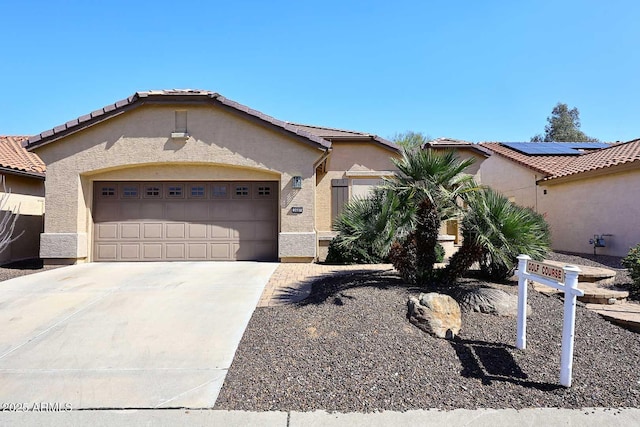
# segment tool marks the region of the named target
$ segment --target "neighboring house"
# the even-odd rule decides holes
[[[640,139],[629,142],[610,146],[606,144],[576,143],[567,150],[566,144],[556,144],[560,149],[554,150],[554,143],[492,143],[484,143],[480,146],[492,151],[493,155],[483,163],[479,171],[482,183],[497,190],[519,205],[530,207],[544,215],[551,228],[553,249],[581,253],[592,253],[594,248],[589,239],[605,234],[606,247],[595,248],[598,254],[625,256],[631,247],[640,242]],[[559,154],[551,154],[552,150]]]
[[[40,234],[43,230],[45,165],[35,154],[27,152],[21,145],[29,138],[25,136],[0,136],[0,173],[4,176],[6,190],[10,195],[4,207],[14,215],[18,214],[13,236],[22,235],[8,246],[0,255],[0,265],[9,262],[38,257]],[[3,189],[0,185],[0,191],[4,195]]]
[[[195,90],[168,90],[142,92],[28,139],[27,149],[39,155],[47,165],[46,198],[47,211],[40,253],[47,263],[70,263],[95,261],[218,260],[280,260],[284,262],[307,262],[318,258],[320,245],[331,231],[332,220],[348,197],[365,193],[393,168],[389,157],[398,153],[398,147],[387,140],[368,134],[282,122],[212,92]]]

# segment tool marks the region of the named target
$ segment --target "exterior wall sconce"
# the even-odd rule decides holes
[[[301,189],[302,187],[302,177],[300,176],[294,176],[292,180],[292,188],[295,189]]]

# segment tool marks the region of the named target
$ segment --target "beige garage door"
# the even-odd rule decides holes
[[[94,182],[94,216],[93,257],[94,261],[239,260],[277,260],[278,210],[278,182],[217,182]]]

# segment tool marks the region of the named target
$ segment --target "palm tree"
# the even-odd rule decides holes
[[[459,277],[476,262],[480,263],[481,270],[492,279],[504,279],[514,271],[518,254],[526,254],[537,260],[543,259],[550,247],[550,233],[547,223],[541,215],[530,209],[513,204],[505,197],[493,190],[486,188],[467,197],[468,209],[462,221],[463,244],[457,253],[452,256],[445,271],[445,277],[452,281]]]
[[[460,197],[477,189],[471,176],[464,174],[464,170],[474,163],[473,159],[459,160],[453,151],[437,152],[431,149],[423,150],[416,149],[410,150],[404,149],[400,159],[391,159],[400,172],[395,176],[387,180],[386,189],[398,199],[401,207],[412,213],[415,229],[409,235],[395,243],[389,255],[390,260],[405,279],[412,282],[423,283],[431,276],[436,259],[436,248],[438,233],[442,221],[453,218],[461,210],[458,202]],[[412,271],[406,272],[407,267]]]

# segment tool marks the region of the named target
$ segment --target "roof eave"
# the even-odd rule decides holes
[[[0,166],[0,174],[9,174],[18,176],[22,176],[39,179],[45,181],[45,174],[40,172],[32,171],[28,171],[2,166]]]
[[[558,176],[549,176],[537,181],[538,185],[553,185],[588,178],[624,172],[631,170],[637,170],[640,166],[640,158],[633,161],[605,166],[564,175]]]
[[[29,151],[58,140],[110,119],[130,110],[146,104],[166,104],[187,103],[192,105],[197,104],[208,104],[212,103],[251,118],[276,129],[281,130],[303,142],[310,144],[323,151],[331,147],[329,141],[301,130],[286,123],[249,108],[234,101],[229,100],[219,94],[211,92],[193,93],[173,93],[167,94],[152,92],[136,92],[134,95],[88,114],[46,131],[23,142],[23,146]]]

